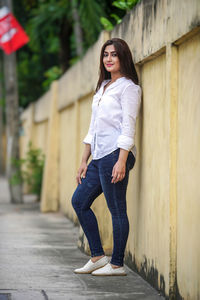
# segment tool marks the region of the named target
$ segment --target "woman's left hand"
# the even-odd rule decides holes
[[[112,172],[112,178],[113,176],[111,183],[116,183],[120,181],[125,177],[126,167],[126,163],[124,161],[118,160],[114,166]]]

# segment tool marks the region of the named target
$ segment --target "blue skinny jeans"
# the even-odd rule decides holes
[[[133,167],[135,163],[135,158],[131,151],[129,152],[126,164],[126,173],[124,179],[116,183],[111,183],[112,177],[111,178],[113,167],[118,160],[120,148],[100,159],[91,161],[88,166],[86,177],[82,179],[82,183],[77,186],[72,198],[72,205],[78,217],[80,223],[87,238],[91,252],[91,257],[104,255],[104,251],[102,247],[98,226],[97,220],[94,213],[90,207],[95,199],[103,192],[110,212],[112,217],[113,233],[113,249],[111,263],[118,266],[123,266],[124,254],[129,232],[129,223],[127,215],[126,200],[126,194],[129,172]]]

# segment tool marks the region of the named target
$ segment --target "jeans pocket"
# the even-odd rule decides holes
[[[132,170],[135,164],[135,157],[131,151],[130,151],[128,155],[127,162],[127,167],[130,172],[131,168]]]

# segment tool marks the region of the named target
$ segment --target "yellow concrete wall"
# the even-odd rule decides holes
[[[51,95],[51,91],[49,91],[44,95],[35,103],[31,103],[25,111],[24,110],[20,117],[21,126],[19,143],[20,149],[20,157],[24,159],[28,150],[28,145],[31,141],[34,148],[41,149],[44,154],[47,155],[47,146],[48,126],[49,110],[50,102],[49,100]],[[28,193],[29,191],[28,187],[24,183],[23,189],[23,193]]]
[[[47,142],[47,137],[48,121],[46,121],[39,123],[35,123],[34,128],[33,146],[36,148],[40,148],[45,155],[47,151],[46,145],[47,146],[46,140]]]
[[[59,187],[58,183],[59,179],[59,134],[58,136],[59,128],[59,114],[57,110],[58,94],[58,85],[57,81],[54,81],[51,86],[50,92],[49,104],[50,102],[49,109],[49,115],[48,122],[47,133],[45,137],[46,141],[45,151],[42,151],[46,154],[45,157],[45,162],[43,174],[42,186],[41,197],[40,210],[43,212],[53,211],[57,211],[59,206]]]
[[[177,198],[178,202],[177,219],[177,274],[179,290],[181,295],[185,295],[185,299],[199,299],[200,295],[200,241],[199,237],[200,229],[200,224],[199,220],[200,212],[200,190],[199,186],[200,178],[200,161],[199,157],[200,149],[200,65],[200,33],[194,37],[179,46],[178,65],[178,76],[179,80],[178,91],[178,130],[177,153]]]
[[[141,81],[143,89],[143,103],[140,115],[140,129],[136,134],[140,141],[138,145],[138,154],[136,165],[129,179],[128,200],[128,211],[130,223],[130,233],[127,248],[127,258],[136,264],[138,270],[142,273],[149,277],[158,272],[158,285],[164,284],[162,281],[165,277],[165,286],[168,290],[168,278],[169,268],[168,264],[169,258],[169,166],[169,104],[166,100],[165,95],[165,69],[166,59],[164,54],[163,54],[143,65],[141,69]]]
[[[20,118],[22,126],[22,133],[20,137],[20,153],[21,157],[24,157],[27,150],[27,148],[29,141],[31,141],[34,147],[39,148],[46,154],[47,149],[46,148],[47,142],[48,120],[50,112],[50,108],[51,90],[50,90],[39,99],[35,103],[31,103],[26,110],[22,113]]]
[[[33,143],[34,147],[39,148],[40,148],[46,156],[47,152],[47,147],[48,127],[48,123],[50,111],[51,99],[52,90],[51,89],[43,95],[35,104],[34,109],[34,118],[33,120],[34,124]]]
[[[47,184],[43,186],[43,195],[46,195],[45,205],[40,207],[42,211],[54,211],[57,207],[77,225],[77,218],[71,205],[71,198],[76,187],[75,177],[80,163],[84,146],[82,142],[88,130],[90,120],[92,97],[98,78],[99,55],[102,43],[110,37],[120,37],[126,40],[130,46],[139,76],[143,92],[141,109],[137,122],[136,135],[137,157],[136,164],[130,175],[127,196],[127,204],[130,228],[124,261],[170,299],[200,299],[200,265],[199,214],[200,208],[198,183],[200,175],[200,165],[198,157],[200,145],[200,112],[199,108],[200,90],[199,80],[200,76],[200,0],[154,1],[142,0],[111,33],[102,32],[97,41],[80,61],[67,71],[56,84],[56,90],[52,88],[34,104],[34,111],[29,108],[21,116],[26,135],[21,138],[21,154],[25,153],[28,137],[47,154],[48,161],[45,174],[45,182],[51,181],[51,172],[58,172],[57,181],[57,194],[49,202],[47,196],[50,191]],[[107,254],[112,253],[112,228],[111,217],[102,194],[92,205],[98,220],[103,246]],[[77,244],[89,254],[89,249],[87,241],[80,227],[80,238]],[[59,124],[55,132],[50,135],[50,131],[57,117]],[[55,142],[55,150],[47,148]]]
[[[76,173],[76,135],[73,129],[76,127],[76,107],[72,104],[60,113],[60,125],[59,142],[60,146],[59,157],[59,191],[60,195],[59,199],[60,203],[60,207],[63,212],[67,214],[68,217],[76,221],[76,217],[74,214],[73,209],[71,205],[71,199],[73,191],[76,186],[76,179],[75,181]]]

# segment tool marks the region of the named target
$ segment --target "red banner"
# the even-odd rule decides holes
[[[29,41],[29,38],[21,26],[15,18],[10,12],[7,7],[4,7],[0,9],[0,46],[4,51],[7,55],[15,51],[24,45]]]

